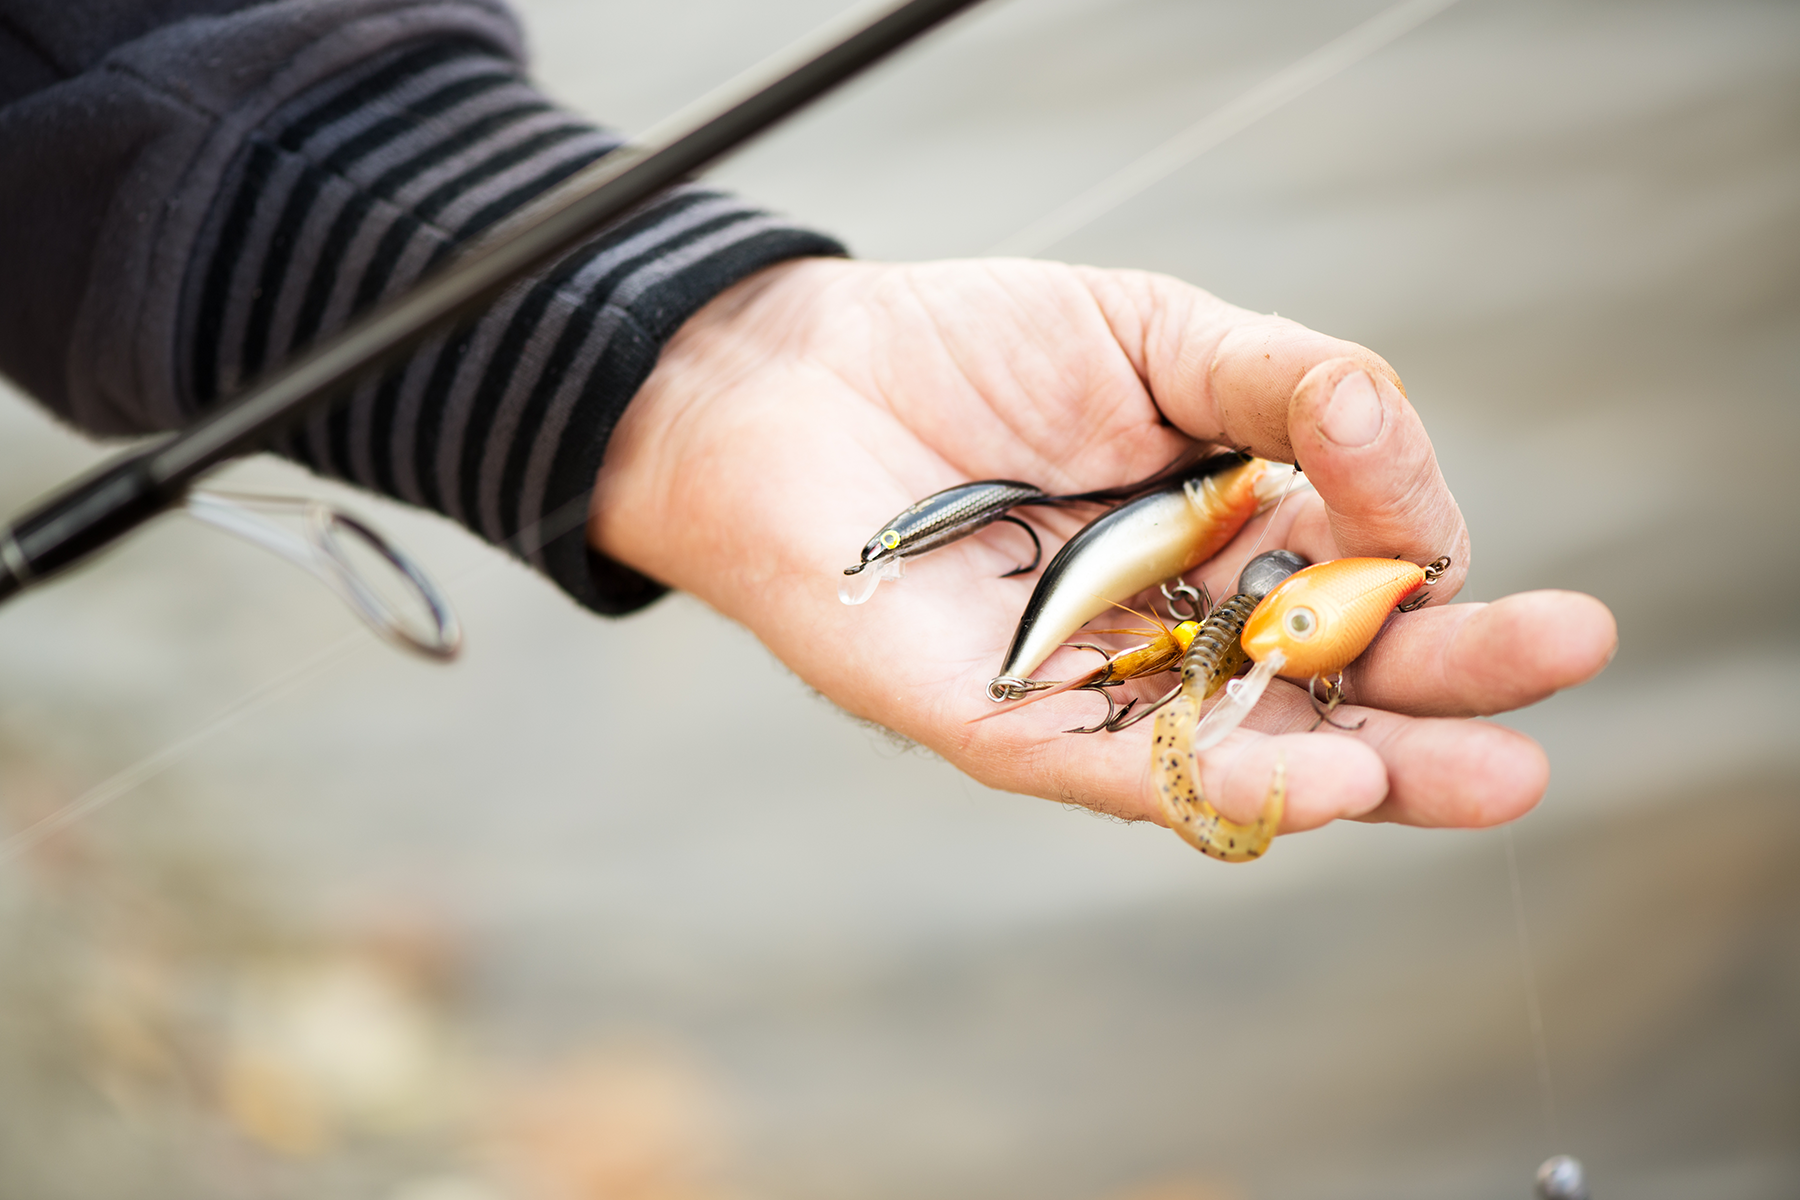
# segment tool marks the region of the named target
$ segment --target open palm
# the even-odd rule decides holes
[[[1221,595],[1254,549],[1287,545],[1314,562],[1355,554],[1454,561],[1426,609],[1397,616],[1348,675],[1340,722],[1367,721],[1357,733],[1320,729],[1303,689],[1273,686],[1246,727],[1204,757],[1203,786],[1223,812],[1246,820],[1257,811],[1278,753],[1287,765],[1287,833],[1346,816],[1436,825],[1483,825],[1520,815],[1542,795],[1548,768],[1538,747],[1519,733],[1468,718],[1525,705],[1597,673],[1616,644],[1610,613],[1578,593],[1540,592],[1444,608],[1468,569],[1469,539],[1422,426],[1386,362],[1364,348],[1231,306],[1169,277],[1016,260],[895,266],[815,259],[770,269],[725,293],[683,327],[621,423],[601,474],[589,534],[596,547],[742,622],[806,681],[844,708],[924,744],[982,783],[1138,818],[1162,819],[1150,782],[1149,722],[1114,735],[1064,735],[1104,711],[1095,696],[1075,692],[975,725],[993,707],[986,694],[1036,577],[998,578],[1031,554],[1024,534],[1003,524],[909,564],[906,578],[855,609],[837,601],[840,574],[885,519],[927,493],[971,479],[1018,478],[1057,493],[1114,485],[1151,475],[1199,439],[1302,465],[1309,483],[1192,576]],[[1048,552],[1099,510],[1033,510]],[[1035,674],[1056,679],[1099,660],[1065,648]],[[1141,625],[1124,612],[1097,625]]]

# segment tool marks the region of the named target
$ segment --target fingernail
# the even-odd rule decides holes
[[[1320,418],[1320,429],[1331,442],[1349,448],[1364,447],[1374,442],[1380,435],[1384,422],[1384,411],[1370,376],[1365,371],[1355,371],[1343,378],[1336,387]]]

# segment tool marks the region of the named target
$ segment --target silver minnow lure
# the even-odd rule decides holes
[[[1025,504],[1059,502],[1033,485],[1007,479],[967,483],[945,489],[914,503],[892,518],[863,548],[860,562],[844,571],[845,577],[868,573],[865,579],[840,584],[840,598],[849,605],[866,601],[883,578],[898,578],[903,558],[934,549],[967,536],[998,520],[1018,525],[1031,537],[1034,549],[1032,560],[1005,574],[1011,576],[1034,570],[1041,558],[1041,544],[1035,531],[1020,519],[1007,515],[1010,509]]]
[[[1032,689],[1027,676],[1093,616],[1159,582],[1176,578],[1218,553],[1250,518],[1275,502],[1295,474],[1293,467],[1233,453],[1211,457],[1194,464],[1179,481],[1101,515],[1071,538],[1047,566],[1022,616],[998,675],[988,684],[988,694],[996,703],[1014,699]]]

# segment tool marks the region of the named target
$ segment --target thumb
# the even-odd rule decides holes
[[[1415,409],[1395,382],[1357,356],[1323,360],[1306,373],[1294,390],[1288,410],[1288,431],[1295,458],[1325,503],[1336,551],[1343,555],[1398,556],[1422,563],[1448,555],[1452,566],[1435,591],[1441,599],[1454,594],[1468,570],[1469,542],[1462,515],[1439,469],[1432,444]]]

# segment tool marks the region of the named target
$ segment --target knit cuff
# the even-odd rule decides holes
[[[689,185],[665,194],[541,274],[511,288],[483,315],[299,427],[275,448],[321,471],[444,513],[542,570],[583,605],[609,615],[632,611],[661,595],[662,586],[589,550],[585,536],[589,501],[608,438],[677,327],[715,295],[763,267],[795,257],[844,254],[841,244],[716,191]],[[466,242],[621,144],[620,139],[557,108],[524,80],[513,61],[481,41],[437,37],[401,47],[305,91],[274,111],[250,136],[211,208],[183,297],[180,403],[191,414],[234,394],[258,376],[370,306],[403,290]]]

